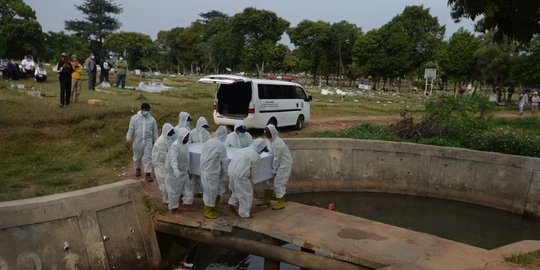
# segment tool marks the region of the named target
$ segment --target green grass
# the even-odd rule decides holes
[[[18,81],[14,83],[30,85],[45,92],[54,92],[58,96],[39,98],[31,97],[13,88],[5,81],[0,81],[0,149],[4,150],[0,163],[0,170],[3,174],[0,180],[0,201],[32,197],[79,189],[118,181],[123,167],[130,163],[131,153],[124,148],[125,136],[129,119],[140,107],[140,102],[136,98],[142,93],[152,107],[152,114],[158,122],[159,129],[166,121],[176,125],[179,111],[189,111],[196,120],[201,115],[210,119],[212,111],[213,90],[211,86],[193,83],[194,79],[188,79],[190,83],[184,83],[185,77],[170,79],[184,86],[162,94],[152,94],[129,90],[111,89],[118,95],[88,91],[84,80],[80,102],[63,109],[59,107],[59,87],[56,75],[52,75],[46,83],[39,85],[29,79]],[[101,99],[107,102],[105,106],[90,106],[85,102],[89,99]],[[129,85],[138,85],[138,77],[129,77]]]
[[[504,257],[506,261],[518,264],[525,265],[530,265],[535,263],[540,262],[540,250],[537,250],[532,252],[526,253],[522,253],[514,254],[508,257]]]

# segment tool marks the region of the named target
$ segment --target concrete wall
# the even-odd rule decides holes
[[[0,270],[15,269],[20,270],[31,269],[151,269],[157,268],[160,258],[159,250],[150,219],[146,212],[142,200],[142,185],[139,181],[128,180],[83,190],[30,199],[4,202],[0,202]]]
[[[293,171],[288,187],[288,192],[292,193],[322,191],[362,191],[404,194],[449,199],[483,205],[522,214],[531,214],[540,217],[540,159],[454,148],[431,146],[407,143],[345,139],[286,139],[294,160]]]

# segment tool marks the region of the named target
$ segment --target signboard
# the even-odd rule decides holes
[[[424,78],[435,78],[436,76],[436,69],[425,69]]]

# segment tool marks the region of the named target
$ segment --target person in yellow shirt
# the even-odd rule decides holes
[[[72,79],[71,88],[71,103],[75,103],[79,101],[78,100],[81,90],[81,83],[82,69],[82,65],[78,63],[78,60],[76,55],[72,55],[71,60],[71,64],[73,71],[71,75]]]

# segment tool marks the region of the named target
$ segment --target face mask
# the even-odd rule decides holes
[[[245,137],[245,133],[244,132],[240,132],[239,134],[238,132],[238,136],[241,138]]]
[[[149,112],[147,111],[143,111],[142,114],[145,118],[146,117],[149,115]]]
[[[186,122],[186,127],[189,127],[190,126],[190,122],[188,119]]]
[[[91,56],[91,59],[94,59],[95,57],[96,56]]]
[[[120,61],[124,59],[122,58],[121,56],[119,59]]]
[[[168,144],[171,145],[174,141],[175,140],[174,136],[167,136],[167,137],[166,139]]]

